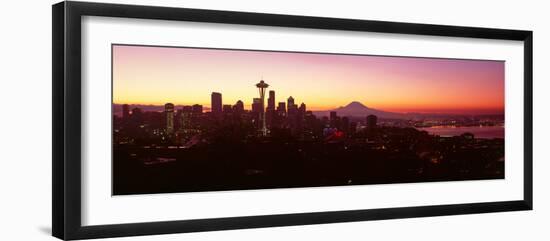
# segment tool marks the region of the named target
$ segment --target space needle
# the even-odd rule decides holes
[[[264,102],[265,94],[265,90],[270,86],[262,80],[260,82],[256,84],[256,86],[259,90],[260,97],[261,101],[261,111],[260,113],[261,129],[260,129],[263,136],[266,136],[267,134],[266,122],[265,115],[265,109],[264,105],[265,101]]]

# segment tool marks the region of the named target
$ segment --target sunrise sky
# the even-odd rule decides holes
[[[210,106],[210,92],[222,92],[223,104],[232,104],[241,99],[249,110],[252,99],[259,96],[255,85],[262,78],[271,86],[267,89],[276,91],[276,102],[286,101],[289,96],[293,96],[298,104],[304,102],[309,110],[328,110],[343,106],[353,101],[358,101],[371,108],[397,112],[424,112],[478,114],[502,114],[504,110],[504,61],[461,60],[422,58],[346,55],[208,49],[137,46],[113,45],[113,102],[117,104],[147,104],[162,105],[169,102],[179,105],[201,104],[206,107]]]

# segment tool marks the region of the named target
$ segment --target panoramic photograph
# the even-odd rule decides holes
[[[503,179],[505,174],[505,108],[504,103],[505,61],[368,55],[177,47],[112,44],[112,195],[120,195],[335,186]]]

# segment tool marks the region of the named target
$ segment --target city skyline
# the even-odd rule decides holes
[[[245,110],[241,100],[233,105],[223,104],[223,93],[211,92],[211,112],[204,112],[202,105],[188,105],[177,108],[173,103],[165,103],[164,111],[146,110],[126,104],[122,106],[122,116],[113,115],[113,194],[118,195],[169,192],[187,192],[302,187],[401,183],[409,182],[475,180],[482,179],[500,179],[504,177],[504,131],[503,120],[499,118],[454,116],[450,118],[391,119],[378,118],[388,112],[370,110],[358,103],[354,103],[352,109],[361,108],[371,111],[358,116],[339,115],[338,111],[330,111],[328,116],[320,116],[308,110],[305,103],[298,105],[293,97],[276,104],[276,91],[270,90],[266,101],[266,89],[271,86],[262,79],[255,85],[259,98],[253,98],[252,110]],[[439,129],[448,131],[433,132]]]
[[[113,94],[114,100],[113,111],[123,110],[112,117],[113,171],[113,195],[157,193],[357,185],[439,181],[504,179],[504,115],[493,114],[503,111],[503,62],[368,56],[360,56],[156,47],[113,46]],[[409,112],[426,110],[448,114],[396,113],[407,108]],[[147,103],[147,98],[163,107],[135,105],[130,97],[139,103]],[[488,115],[464,114],[474,111],[491,111]],[[263,72],[259,78],[253,72]]]
[[[242,100],[246,109],[251,109],[253,98],[257,98],[258,94],[251,84],[263,78],[271,85],[269,89],[277,92],[276,102],[285,102],[289,96],[294,96],[297,104],[306,103],[309,110],[317,111],[334,109],[354,101],[361,102],[369,107],[386,111],[463,114],[502,114],[504,110],[504,61],[436,59],[403,57],[368,56],[254,51],[113,45],[113,103],[118,104],[143,105],[163,105],[168,102],[177,105],[188,105],[199,104],[210,109],[211,93],[215,92],[223,94],[222,105],[234,105],[238,100]]]

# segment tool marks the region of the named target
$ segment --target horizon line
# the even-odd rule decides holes
[[[345,105],[334,107],[327,109],[320,109],[310,108],[306,106],[308,111],[316,112],[333,111],[337,111],[336,109],[344,107],[353,102],[357,102],[369,109],[377,111],[381,111],[389,113],[404,114],[426,114],[449,115],[505,115],[505,109],[500,110],[488,108],[470,109],[456,108],[458,109],[449,109],[441,111],[435,110],[425,110],[403,111],[398,111],[388,110],[380,108],[373,108],[369,107],[358,101],[352,101]],[[200,105],[205,108],[209,110],[204,113],[211,112],[211,105],[199,104],[200,103],[188,104],[177,104],[172,102],[168,102],[164,104],[138,103],[120,103],[112,102],[112,105],[122,105],[126,104],[131,105],[150,106],[155,107],[163,107],[165,104],[170,103],[176,106],[191,106],[196,104]],[[235,104],[223,104],[232,106]],[[245,104],[245,106],[251,106],[246,104]],[[245,108],[245,110],[251,110],[246,108]]]

